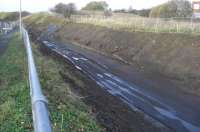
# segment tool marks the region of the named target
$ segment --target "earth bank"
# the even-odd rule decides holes
[[[111,56],[120,60],[133,66],[133,68],[143,73],[147,74],[151,76],[158,76],[169,80],[179,85],[188,93],[192,93],[200,96],[200,87],[199,89],[200,81],[200,63],[199,59],[200,55],[200,49],[199,36],[192,35],[188,34],[181,34],[159,33],[135,32],[131,32],[115,30],[103,27],[91,25],[92,24],[79,24],[71,22],[67,22],[60,18],[56,18],[56,16],[45,16],[45,17],[34,15],[25,19],[26,23],[30,29],[30,31],[35,33],[39,36],[43,36],[47,35],[55,39],[64,43],[71,41],[75,44],[80,46],[86,48]],[[48,27],[54,27],[53,29]]]

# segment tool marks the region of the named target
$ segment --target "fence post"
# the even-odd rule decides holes
[[[154,28],[155,28],[155,32],[158,32],[158,22],[159,18],[157,18],[156,21]]]
[[[134,21],[134,30],[136,33],[136,27],[137,29],[136,25],[137,19],[135,16]]]
[[[141,30],[145,31],[145,22],[144,18],[141,19],[143,19],[142,23],[142,27],[143,29]]]
[[[179,25],[177,21],[176,25],[177,33],[179,33]]]
[[[170,17],[168,20],[169,20],[169,33],[171,33],[171,29],[172,23],[171,25],[172,21]],[[172,26],[172,28],[173,28],[173,27]]]
[[[193,17],[191,17],[191,33],[193,33]]]

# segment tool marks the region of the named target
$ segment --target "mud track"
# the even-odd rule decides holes
[[[97,121],[105,128],[105,131],[110,132],[152,132],[169,131],[169,129],[164,127],[158,127],[153,123],[148,120],[148,121],[144,118],[147,118],[141,113],[137,111],[133,111],[129,106],[124,103],[118,98],[110,94],[104,90],[100,88],[97,84],[88,77],[83,74],[82,72],[77,70],[73,65],[73,64],[54,52],[47,48],[42,44],[39,42],[36,43],[40,43],[40,49],[43,54],[49,56],[53,57],[56,61],[60,61],[65,63],[66,68],[62,70],[64,71],[60,71],[60,75],[62,76],[65,81],[73,87],[72,91],[73,91],[81,96],[83,101],[84,102],[91,107],[91,111],[93,112],[96,117]],[[84,82],[84,86],[79,86],[72,76],[76,77]],[[36,38],[33,34],[31,38]],[[70,75],[65,72],[69,72],[70,70]],[[34,39],[32,40],[36,40],[38,39]]]
[[[99,121],[101,125],[106,128],[106,131],[113,132],[133,132],[131,131],[137,132],[146,131],[151,132],[155,132],[160,131],[159,129],[155,128],[152,124],[145,122],[144,123],[143,115],[137,113],[133,111],[125,104],[120,100],[118,98],[111,95],[97,86],[95,82],[91,81],[88,77],[84,76],[80,71],[77,71],[76,67],[75,69],[71,63],[63,59],[58,55],[49,51],[43,47],[42,52],[55,58],[65,62],[68,66],[68,70],[70,67],[71,74],[78,77],[85,82],[86,86],[84,87],[77,86],[76,82],[63,71],[60,71],[60,74],[66,82],[70,84],[75,89],[71,89],[75,92],[82,96],[85,103],[92,107],[92,112],[96,114],[96,117],[98,121]]]

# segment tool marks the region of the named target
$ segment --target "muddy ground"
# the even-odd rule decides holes
[[[28,23],[30,30],[39,34],[48,35],[55,39],[64,43],[71,41],[75,44],[80,46],[86,48],[111,56],[124,62],[131,65],[135,69],[150,76],[161,77],[173,82],[178,85],[187,92],[193,94],[200,95],[200,59],[199,61],[200,55],[200,37],[196,35],[184,34],[156,33],[138,32],[134,32],[120,31],[97,26],[87,24],[65,23],[61,25],[57,25],[57,29],[52,33],[46,32],[48,28],[51,24],[46,25],[46,20],[44,20],[44,23],[34,22]]]
[[[166,132],[170,131],[169,129],[163,126],[156,124],[157,122],[150,121],[149,119],[147,120],[143,113],[138,112],[133,110],[118,98],[114,96],[113,96],[104,90],[100,88],[97,84],[86,76],[80,71],[77,70],[70,62],[63,58],[59,55],[46,48],[45,46],[41,45],[40,51],[45,55],[47,55],[53,57],[56,61],[60,61],[65,63],[64,64],[66,68],[61,71],[60,72],[61,77],[62,76],[65,81],[73,87],[72,91],[73,91],[82,97],[83,102],[84,102],[91,107],[91,112],[95,114],[94,115],[99,123],[105,128],[105,131],[110,132],[158,132],[162,131]],[[82,80],[84,83],[84,85],[79,85],[76,80]]]
[[[40,50],[43,55],[47,56],[52,57],[57,61],[62,62],[65,66],[65,67],[61,72],[60,70],[60,74],[67,84],[70,84],[72,88],[73,87],[72,91],[80,96],[83,102],[84,102],[91,107],[91,113],[93,113],[97,120],[102,126],[106,132],[161,132],[159,131],[166,132],[171,132],[171,130],[154,120],[146,116],[142,113],[138,111],[133,111],[128,105],[124,103],[118,98],[110,94],[106,91],[101,88],[93,81],[88,77],[86,76],[80,71],[75,68],[72,63],[67,60],[61,56],[43,46],[40,41],[35,42],[39,44],[40,44]],[[39,40],[36,38],[38,38],[37,34],[35,34],[31,33],[31,36],[32,40]],[[83,84],[79,84],[77,80],[82,80],[80,81],[85,83]]]
[[[149,33],[139,32],[132,32],[118,31],[101,27],[93,26],[93,25],[69,23],[57,26],[55,30],[51,34],[48,30],[50,25],[45,25],[45,23],[33,23],[28,26],[30,32],[38,37],[38,36],[43,37],[47,36],[62,42],[65,43],[69,41],[73,42],[73,44],[111,56],[124,62],[132,66],[136,70],[153,78],[163,78],[178,85],[188,93],[200,95],[200,68],[199,70],[200,63],[199,59],[200,53],[199,36],[184,34]],[[60,74],[62,75],[66,82],[69,82],[76,88],[75,91],[84,96],[83,101],[92,107],[92,110],[95,114],[99,122],[109,131],[161,131],[151,123],[145,120],[145,117],[140,113],[130,110],[130,108],[121,102],[117,98],[110,95],[102,90],[93,82],[72,67],[67,62],[66,69],[70,69],[71,75],[75,75],[84,81],[86,85],[83,87],[77,86],[76,81],[65,73],[66,71],[62,71]],[[90,92],[93,90],[98,92]]]
[[[142,72],[148,74],[157,76],[161,76],[174,82],[184,86],[183,88],[187,91],[200,95],[200,59],[199,61],[200,55],[200,40],[199,36],[184,34],[155,33],[133,32],[117,31],[110,29],[90,25],[80,24],[68,24],[57,30],[54,36],[57,40],[61,40],[63,42],[71,41],[78,45],[98,51],[112,56],[132,65],[136,70],[136,68]]]

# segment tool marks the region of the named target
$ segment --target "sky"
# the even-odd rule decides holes
[[[60,2],[64,3],[68,3],[72,2],[76,4],[77,8],[80,9],[85,6],[85,5],[91,1],[95,1],[93,0],[22,0],[22,9],[31,12],[35,12],[46,11],[48,10],[55,5]],[[108,3],[110,8],[113,9],[127,9],[131,6],[134,9],[143,9],[152,7],[168,1],[169,0],[103,0],[106,1]],[[19,9],[19,1],[21,0],[0,0],[0,11],[18,11]],[[97,1],[103,1],[101,0],[94,0]]]

